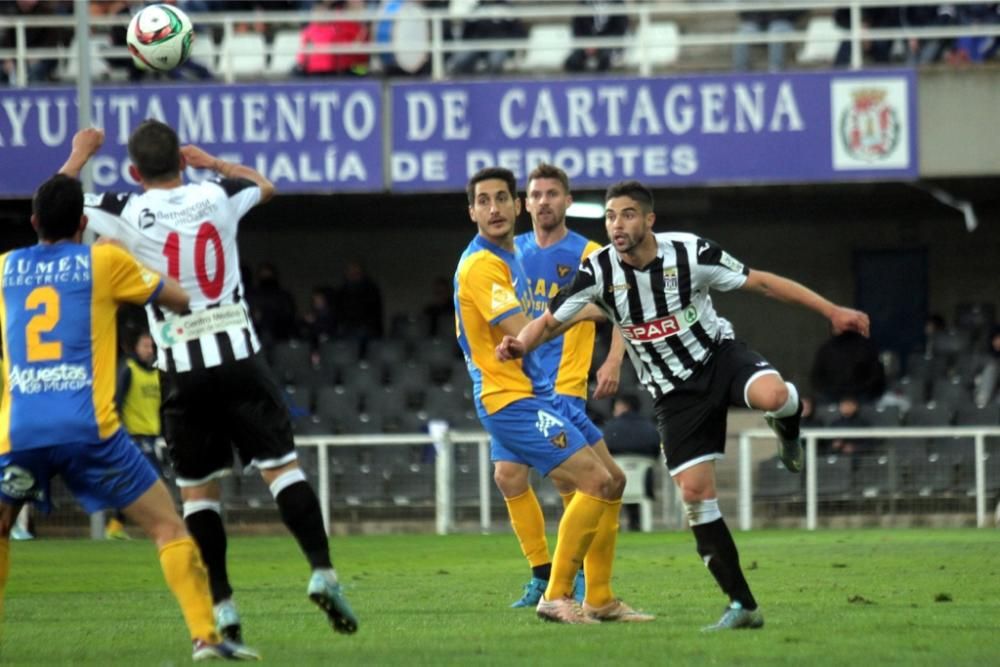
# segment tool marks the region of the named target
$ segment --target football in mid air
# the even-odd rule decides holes
[[[189,57],[194,36],[192,21],[185,13],[176,7],[163,4],[157,4],[144,7],[133,16],[128,26],[126,39],[131,56],[138,69],[165,72],[178,67]]]

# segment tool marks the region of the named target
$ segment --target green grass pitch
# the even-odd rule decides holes
[[[705,635],[698,629],[719,617],[725,602],[697,555],[689,533],[622,534],[614,578],[615,592],[633,605],[658,614],[658,620],[648,624],[572,627],[541,623],[530,610],[508,609],[529,574],[513,535],[337,537],[333,541],[334,559],[362,625],[355,636],[335,635],[305,596],[308,572],[291,538],[251,537],[230,539],[230,568],[248,642],[262,652],[267,663],[279,665],[661,665],[665,664],[772,665],[985,665],[1000,662],[1000,530],[766,531],[735,535],[747,575],[766,616],[764,629]],[[152,545],[146,541],[123,543],[45,539],[13,545],[0,659],[1,665],[181,665],[191,660],[180,612],[165,588]]]

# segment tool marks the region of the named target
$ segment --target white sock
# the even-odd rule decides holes
[[[785,382],[788,392],[788,397],[785,403],[782,407],[775,411],[765,412],[765,415],[776,418],[782,418],[794,415],[797,411],[799,406],[799,397],[798,392],[794,384],[790,382]]]

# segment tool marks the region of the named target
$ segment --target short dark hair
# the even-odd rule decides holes
[[[615,398],[615,402],[621,402],[628,406],[630,412],[639,412],[640,408],[640,402],[637,395],[630,393],[626,393],[620,394]]]
[[[508,169],[500,167],[488,167],[480,170],[473,175],[469,180],[467,186],[467,192],[468,202],[470,206],[474,203],[475,197],[475,189],[477,184],[482,181],[496,179],[505,181],[507,185],[509,192],[512,197],[516,197],[516,179],[512,171]]]
[[[625,196],[633,199],[639,203],[642,208],[644,213],[652,212],[654,208],[654,201],[652,193],[648,188],[641,183],[635,180],[628,180],[616,183],[608,188],[605,195],[605,203],[613,198]]]
[[[570,192],[569,178],[564,170],[554,165],[547,163],[540,163],[532,170],[527,179],[527,183],[537,179],[554,179],[559,180],[563,187],[565,194]]]
[[[168,180],[178,175],[180,171],[179,139],[176,133],[169,125],[154,119],[146,119],[134,130],[128,141],[128,155],[144,180],[152,182]]]
[[[37,221],[39,238],[48,241],[57,241],[73,237],[79,229],[83,213],[84,199],[82,185],[77,179],[63,174],[58,174],[45,181],[34,193],[32,204],[32,212]]]

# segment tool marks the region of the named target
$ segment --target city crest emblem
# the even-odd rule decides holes
[[[852,101],[849,106],[845,106],[841,114],[839,126],[839,136],[843,149],[853,159],[869,163],[877,163],[883,161],[893,154],[900,140],[901,130],[901,123],[898,111],[887,98],[889,93],[883,87],[858,88],[851,93]]]

